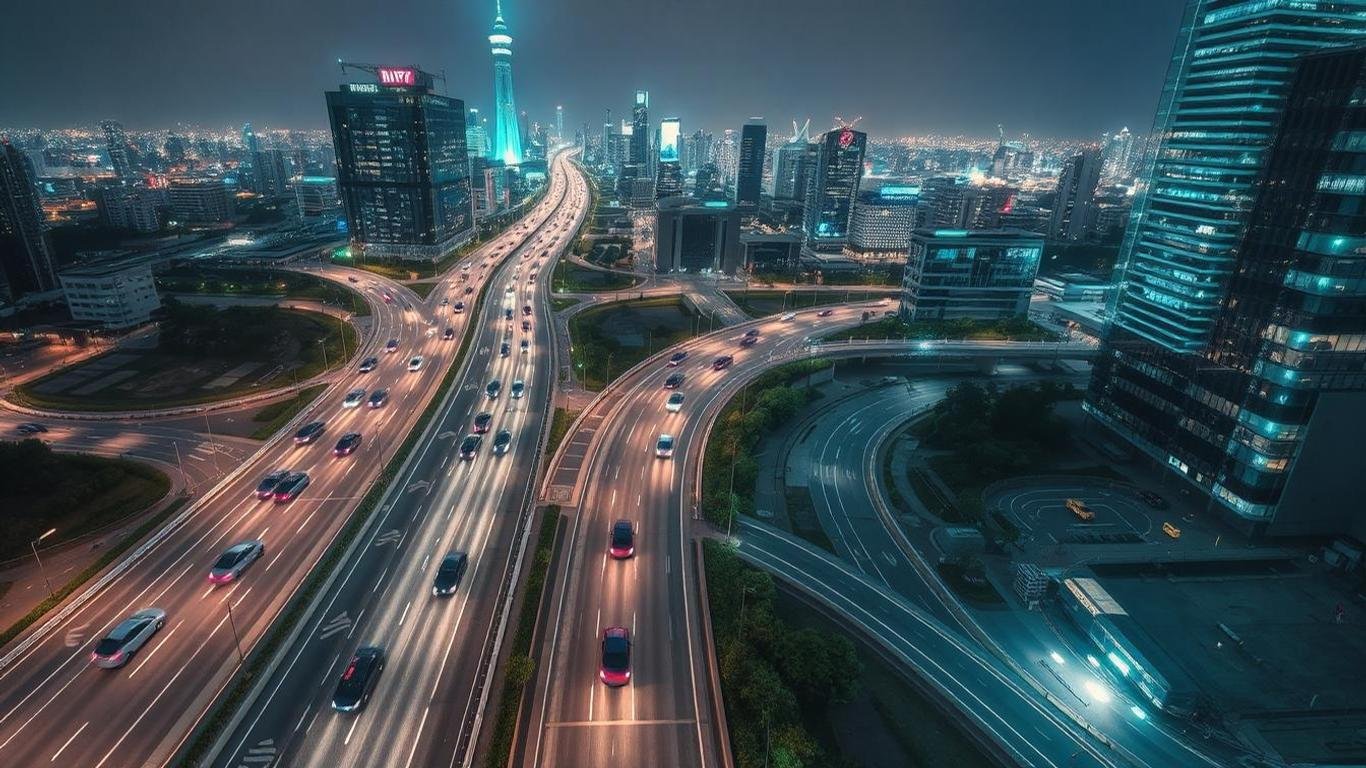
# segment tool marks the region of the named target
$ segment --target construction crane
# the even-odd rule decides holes
[[[348,69],[366,72],[378,79],[380,78],[379,72],[380,68],[389,69],[409,69],[421,73],[434,80],[440,80],[444,86],[447,80],[444,72],[437,74],[426,72],[415,65],[407,65],[403,67],[383,67],[374,64],[353,62],[348,62],[338,58],[337,62],[344,76],[346,75]]]
[[[864,118],[861,116],[857,117],[850,121],[846,120],[839,116],[835,116],[835,127],[843,129],[854,129],[858,122],[859,122]]]

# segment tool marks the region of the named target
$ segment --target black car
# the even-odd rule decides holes
[[[505,319],[509,320],[509,321],[513,319],[513,311],[510,307],[505,310]]]
[[[470,434],[465,437],[461,444],[459,451],[461,459],[468,460],[472,460],[477,454],[480,445],[482,441],[482,437],[477,434]]]
[[[488,398],[496,400],[501,390],[501,380],[495,379],[490,381],[486,388],[486,394]]]
[[[459,314],[464,312],[465,308],[465,303],[462,301],[457,301],[453,306],[453,312]]]
[[[467,567],[468,558],[466,552],[456,551],[448,554],[442,559],[434,578],[432,592],[434,596],[448,596],[454,593],[459,585]]]
[[[386,353],[396,353],[399,347],[399,340],[395,338],[391,338],[386,342],[385,349]]]
[[[682,384],[684,380],[684,375],[681,373],[674,373],[668,377],[664,383],[664,389],[678,389]]]
[[[686,351],[681,351],[673,354],[670,358],[667,364],[670,367],[675,367],[679,365],[687,358],[688,354]]]
[[[500,347],[500,356],[505,357],[509,356],[511,348],[509,343],[503,342]]]
[[[361,433],[357,432],[352,432],[344,435],[338,440],[333,452],[335,456],[347,456],[355,452],[361,443],[362,437]]]
[[[523,320],[521,325],[523,332],[529,332],[531,329],[531,322],[528,320]]]
[[[1163,497],[1152,491],[1146,490],[1139,490],[1137,496],[1147,505],[1155,509],[1167,509],[1168,503]]]
[[[490,412],[480,412],[474,417],[473,425],[475,434],[480,434],[488,432],[491,424],[492,416]]]
[[[39,423],[33,422],[28,422],[26,423],[22,423],[17,426],[17,431],[23,434],[29,434],[46,433],[49,431],[47,427]]]
[[[313,443],[324,433],[326,426],[325,422],[321,421],[313,421],[300,428],[294,437],[294,443],[300,445]]]
[[[733,362],[733,356],[725,355],[727,356],[722,356],[715,359],[712,366],[714,370],[719,371],[728,368]]]
[[[275,503],[285,503],[293,500],[309,485],[310,481],[309,477],[306,473],[300,472],[292,474],[283,480],[276,487],[273,494]]]
[[[455,332],[453,327],[446,327],[443,333],[443,340],[453,340],[455,337]]]
[[[758,340],[758,336],[749,336],[747,335],[741,339],[740,346],[746,348],[754,346]]]
[[[273,497],[275,491],[282,481],[289,477],[291,473],[289,469],[280,469],[265,476],[259,483],[256,490],[256,495],[258,499],[268,499]]]
[[[385,663],[385,654],[382,648],[371,646],[359,648],[346,667],[336,688],[332,702],[333,708],[340,712],[353,712],[362,709],[372,694]]]
[[[745,337],[756,337],[760,335],[760,330],[756,328],[752,328],[748,330],[744,333]]]
[[[376,369],[379,363],[378,358],[372,356],[364,359],[359,366],[359,372],[364,373],[370,372]]]
[[[527,304],[522,307],[522,314],[525,316],[530,316],[532,313],[532,309],[531,305]]]
[[[495,455],[502,455],[507,453],[510,447],[512,436],[511,432],[506,429],[501,429],[495,436],[493,443],[493,451]]]
[[[367,407],[373,409],[383,407],[388,400],[389,394],[387,388],[382,388],[373,391],[367,401]]]

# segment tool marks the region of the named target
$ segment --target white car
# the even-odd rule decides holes
[[[790,321],[796,318],[796,312],[788,312],[781,315],[780,319],[783,321]]]
[[[680,412],[685,398],[683,393],[679,392],[675,392],[670,395],[666,401],[666,411],[674,413]]]
[[[420,356],[413,356],[408,362],[407,370],[410,372],[416,372],[421,370],[424,362],[424,357]]]
[[[158,608],[147,608],[139,611],[114,627],[94,648],[91,655],[92,662],[95,666],[107,669],[114,669],[122,666],[165,624],[166,612]]]
[[[511,397],[515,399],[519,399],[523,396],[525,388],[524,380],[518,379],[513,381],[510,390]]]
[[[668,434],[661,434],[657,441],[655,452],[657,457],[662,458],[669,458],[673,455],[674,441],[674,437]]]
[[[366,394],[366,390],[362,388],[356,388],[347,393],[342,403],[342,407],[347,408],[357,408],[364,401]]]

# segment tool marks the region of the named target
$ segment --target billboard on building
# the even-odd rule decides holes
[[[661,121],[659,144],[659,161],[664,162],[677,162],[679,158],[679,143],[681,135],[680,121],[676,118],[667,118]]]

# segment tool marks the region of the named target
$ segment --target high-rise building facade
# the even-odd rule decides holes
[[[803,201],[805,197],[805,190],[807,178],[811,165],[810,161],[814,154],[813,150],[818,146],[804,139],[786,143],[776,149],[774,160],[773,183],[773,196],[775,200],[790,200]]]
[[[507,165],[518,165],[522,158],[522,133],[515,104],[512,75],[512,38],[501,11],[501,0],[497,0],[495,22],[491,33],[488,37],[494,62],[494,142],[492,158]]]
[[[111,120],[106,120],[100,124],[106,140],[106,150],[116,177],[120,179],[133,179],[136,175],[136,171],[132,166],[130,146],[125,130],[121,123]]]
[[[656,270],[660,272],[690,272],[721,271],[732,275],[740,263],[740,216],[734,205],[725,200],[701,202],[685,197],[659,199],[656,229]]]
[[[911,232],[919,226],[920,188],[906,185],[885,185],[879,189],[860,192],[856,200],[851,219],[849,247],[845,252],[859,258],[881,260],[904,260],[910,243]]]
[[[1094,220],[1093,210],[1095,201],[1095,191],[1101,175],[1101,156],[1094,150],[1088,149],[1075,155],[1066,162],[1060,176],[1055,203],[1050,220],[1049,235],[1051,239],[1078,242],[1085,238]]]
[[[410,67],[379,68],[380,83],[351,83],[326,94],[337,162],[339,191],[347,217],[351,238],[362,254],[376,257],[436,261],[474,236],[474,221],[466,144],[465,108],[462,101],[434,93],[431,74]]]
[[[555,134],[554,138],[556,142],[565,142],[563,105],[557,105],[556,112]]]
[[[905,321],[969,319],[980,320],[1002,320],[1026,314],[1043,247],[1043,238],[1039,235],[1019,230],[918,229],[912,232],[902,287],[900,314]]]
[[[57,286],[50,243],[43,227],[42,212],[34,179],[30,171],[27,156],[6,139],[0,136],[0,299],[9,304],[26,294],[54,290]]]
[[[758,122],[759,118],[754,118],[741,129],[737,166],[737,173],[735,201],[742,211],[751,211],[758,208],[761,196],[766,148],[766,140],[767,128],[765,124]]]
[[[188,179],[172,181],[167,188],[169,217],[175,224],[216,224],[229,221],[235,214],[234,198],[226,183],[221,180],[208,180]]]
[[[853,204],[861,180],[867,135],[846,126],[832,130],[822,135],[818,141],[819,153],[807,188],[803,224],[806,249],[822,253],[839,253],[847,242]]]
[[[490,151],[487,130],[477,108],[469,108],[466,123],[466,137],[467,155],[471,158],[477,157],[486,158],[490,156]]]
[[[1286,105],[1296,56],[1366,38],[1366,21],[1360,4],[1238,3],[1215,0],[1192,0],[1187,7],[1153,129],[1154,152],[1149,153],[1116,269],[1117,286],[1104,343],[1085,403],[1086,411],[1154,459],[1209,493],[1212,500],[1254,527],[1267,527],[1276,517],[1276,480],[1253,478],[1227,464],[1233,454],[1252,461],[1257,450],[1273,472],[1283,472],[1289,462],[1278,442],[1297,430],[1242,409],[1218,380],[1221,374],[1209,361],[1227,353],[1230,302],[1244,300],[1230,291],[1248,277],[1238,246],[1249,224],[1258,180]],[[1265,340],[1281,347],[1268,353],[1280,360],[1255,362],[1260,371],[1284,370],[1277,388],[1256,395],[1274,398],[1262,410],[1303,407],[1303,394],[1320,376],[1296,370],[1302,365],[1313,368],[1314,350],[1296,348],[1300,327],[1280,326]],[[1210,409],[1237,418],[1239,435],[1256,449],[1224,439],[1225,431],[1200,419]],[[1318,223],[1309,222],[1302,249],[1312,265],[1325,245],[1311,236]],[[1318,191],[1332,192],[1335,176],[1325,173]],[[1312,301],[1328,300],[1312,293],[1317,277],[1308,277]],[[1331,285],[1338,276],[1322,274]]]
[[[1116,181],[1126,179],[1131,175],[1136,158],[1134,150],[1134,137],[1126,126],[1120,131],[1110,136],[1105,137],[1102,149],[1102,173],[1104,178]]]
[[[664,118],[660,124],[658,151],[658,168],[655,187],[655,194],[657,198],[677,196],[683,194],[683,180],[681,160],[683,138],[679,118]]]
[[[93,192],[102,225],[110,227],[144,233],[157,232],[161,225],[161,211],[168,204],[165,190],[152,189],[144,186],[121,183],[112,183],[95,188]]]
[[[269,196],[283,196],[289,193],[288,182],[290,175],[288,161],[282,149],[263,149],[256,152],[253,158],[253,172],[255,191],[259,194]]]
[[[699,129],[689,136],[684,154],[684,168],[687,173],[694,174],[703,166],[714,161],[711,155],[712,135],[703,130]]]
[[[638,90],[635,94],[635,99],[633,107],[631,125],[632,130],[629,142],[629,153],[627,162],[644,171],[647,165],[647,158],[649,147],[649,121],[648,117],[649,101],[648,91]]]

